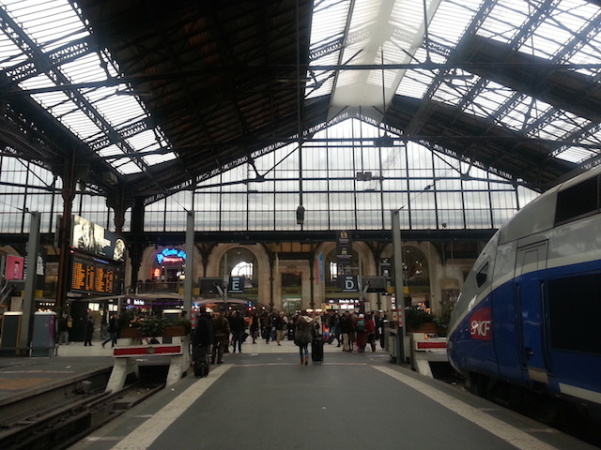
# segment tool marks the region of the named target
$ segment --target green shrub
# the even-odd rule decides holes
[[[146,317],[139,322],[139,332],[142,337],[157,337],[162,335],[165,325],[165,321],[163,318],[156,316],[152,316],[150,317]]]

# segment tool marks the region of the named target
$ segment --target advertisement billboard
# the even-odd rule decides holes
[[[79,216],[74,215],[72,219],[71,247],[86,252],[116,261],[123,261],[125,254],[125,243],[117,234],[109,231],[99,225]]]

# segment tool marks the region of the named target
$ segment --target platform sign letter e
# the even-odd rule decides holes
[[[474,312],[469,320],[471,338],[481,340],[492,341],[492,322],[491,307],[484,307]]]
[[[230,280],[228,292],[231,293],[243,293],[244,291],[245,277],[243,276],[239,276],[241,277],[230,277]]]

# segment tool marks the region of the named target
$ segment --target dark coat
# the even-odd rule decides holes
[[[205,346],[213,344],[213,326],[211,317],[206,313],[205,313],[198,316],[194,337],[194,345],[201,346]]]
[[[239,314],[234,314],[230,319],[230,324],[231,332],[234,333],[241,333],[245,330],[246,326],[246,323],[243,317]]]
[[[94,330],[94,324],[93,320],[89,319],[88,319],[86,323],[86,336],[90,338],[93,336]]]
[[[214,341],[219,340],[228,339],[230,332],[229,322],[223,315],[219,315],[213,319],[213,333]]]
[[[307,345],[311,342],[313,335],[313,320],[304,316],[300,315],[296,322],[295,341],[294,339],[295,344],[302,347]]]
[[[348,315],[344,314],[340,317],[339,321],[340,331],[343,334],[352,332],[353,328],[352,322]]]
[[[118,330],[118,325],[116,317],[112,316],[109,320],[108,328],[108,332],[111,333],[116,333]]]

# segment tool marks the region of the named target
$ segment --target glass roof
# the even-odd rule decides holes
[[[309,70],[314,82],[307,87],[306,98],[331,94],[330,116],[358,105],[381,110],[383,104],[388,106],[393,93],[420,99],[427,98],[455,107],[461,106],[468,113],[536,138],[566,141],[566,145],[555,151],[553,156],[575,163],[581,163],[597,156],[601,141],[601,133],[597,124],[502,85],[456,68],[442,76],[440,68],[427,70],[422,66],[406,70],[372,69],[368,77],[363,71],[349,69],[354,64],[417,64],[424,63],[447,64],[450,52],[459,46],[466,35],[480,36],[512,46],[523,54],[545,59],[554,64],[586,64],[590,66],[574,69],[588,76],[598,76],[601,57],[600,8],[593,3],[577,0],[557,0],[551,9],[543,9],[543,2],[516,0],[460,0],[426,1],[324,0],[316,3],[313,23],[310,67],[343,66],[343,70]],[[429,19],[424,27],[426,14]],[[371,116],[378,119],[377,112]]]
[[[153,165],[176,157],[173,153],[144,156],[133,161],[127,154],[147,152],[168,146],[159,129],[145,131],[132,135],[126,134],[122,131],[131,125],[146,119],[148,115],[139,99],[130,93],[126,85],[102,86],[100,82],[116,77],[119,71],[107,50],[97,52],[87,48],[86,38],[90,35],[86,25],[67,0],[2,0],[0,4],[5,19],[12,27],[5,27],[0,35],[0,69],[10,74],[21,89],[34,91],[31,97],[101,156],[110,156],[111,164],[122,174],[136,173],[143,170],[144,165]],[[88,85],[92,87],[44,92],[44,88],[51,88],[58,85]],[[37,64],[49,66],[46,70],[23,67],[27,65],[32,53]],[[112,142],[107,136],[120,135],[118,142]]]
[[[360,107],[362,113],[380,121],[394,94],[422,99],[427,98],[456,107],[461,106],[466,112],[533,137],[565,141],[566,145],[557,149],[553,156],[578,164],[598,155],[601,133],[597,124],[502,85],[456,68],[445,74],[438,68],[382,68],[381,65],[401,65],[427,63],[445,64],[451,51],[459,46],[466,35],[475,35],[510,45],[524,54],[546,59],[555,64],[590,64],[577,70],[587,76],[598,77],[601,60],[601,10],[597,5],[581,0],[558,0],[550,10],[540,1],[504,0],[316,0],[312,25],[309,72],[306,99],[331,94],[330,117]],[[0,68],[23,89],[33,91],[32,97],[122,174],[137,173],[150,166],[175,158],[174,154],[154,151],[170,147],[160,129],[135,128],[149,116],[142,102],[127,86],[97,83],[116,78],[121,72],[106,49],[94,50],[88,47],[89,28],[69,0],[0,0],[4,27],[0,33]],[[52,88],[58,85],[69,87],[59,91]]]

